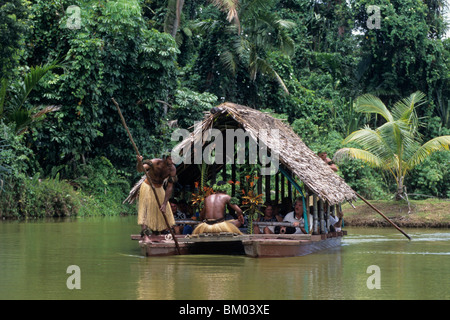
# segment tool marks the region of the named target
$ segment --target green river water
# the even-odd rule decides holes
[[[450,299],[450,229],[404,229],[413,238],[410,242],[394,228],[346,228],[348,234],[340,247],[302,257],[288,258],[250,258],[243,256],[196,255],[146,258],[142,256],[137,241],[130,240],[130,234],[139,232],[135,217],[81,218],[60,220],[0,221],[0,300],[31,299],[76,299],[227,300],[370,299]],[[68,280],[74,273],[68,266],[78,266],[77,280],[80,288],[68,289]]]

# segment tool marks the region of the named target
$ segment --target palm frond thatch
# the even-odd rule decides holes
[[[308,148],[300,138],[291,128],[280,120],[276,119],[265,113],[245,106],[227,102],[220,105],[215,108],[215,112],[207,115],[200,126],[196,126],[196,131],[173,148],[173,152],[181,155],[183,151],[190,147],[193,147],[195,137],[200,133],[205,133],[207,130],[220,127],[222,123],[229,121],[230,117],[240,125],[249,135],[254,140],[265,145],[271,152],[278,150],[280,163],[288,169],[295,176],[305,183],[305,185],[322,199],[332,205],[338,204],[347,201],[351,201],[356,199],[356,193],[346,184],[344,180],[331,170],[312,150]],[[276,135],[272,133],[272,129],[278,129]]]
[[[348,201],[356,200],[356,193],[345,183],[344,179],[340,177],[311,150],[304,143],[294,131],[280,119],[274,118],[268,114],[245,106],[227,102],[213,108],[214,112],[207,114],[201,125],[197,125],[191,134],[173,148],[173,152],[182,156],[184,150],[194,146],[197,137],[202,136],[211,128],[226,128],[231,118],[248,133],[252,139],[264,145],[272,152],[278,152],[280,164],[289,170],[293,176],[297,177],[313,192],[321,199],[333,205]],[[141,180],[133,187],[125,202],[131,203],[137,199],[140,186],[145,179],[144,175]],[[272,134],[271,129],[278,129],[276,134]]]

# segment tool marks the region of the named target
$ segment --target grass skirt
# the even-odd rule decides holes
[[[232,223],[227,221],[226,221],[214,224],[201,223],[193,230],[193,234],[212,233],[219,233],[224,232],[242,234],[240,230]]]
[[[138,225],[146,225],[150,230],[155,231],[161,231],[167,229],[167,226],[160,210],[153,191],[149,185],[145,181],[141,185],[139,194],[138,215]],[[170,226],[175,225],[175,221],[173,215],[169,202],[166,206],[166,214],[167,220]],[[165,195],[165,190],[161,187],[155,189],[161,204],[163,202]]]

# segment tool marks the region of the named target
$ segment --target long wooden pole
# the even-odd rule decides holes
[[[357,193],[356,192],[357,197],[364,201],[366,204],[378,213],[393,226],[399,231],[406,237],[410,240],[411,240],[410,236],[408,235],[401,229],[392,221],[387,217],[380,211],[376,208],[360,195]]]
[[[111,99],[116,106],[119,114],[123,125],[127,132],[130,140],[133,146],[138,157],[138,161],[142,163],[140,159],[141,156],[139,151],[126,124],[126,123],[119,106],[117,102],[116,102],[114,98]],[[161,213],[163,217],[167,227],[169,230],[175,243],[177,250],[178,254],[181,254],[178,242],[172,229],[168,222],[167,218],[165,214],[165,213],[160,210]],[[161,204],[159,198],[157,194],[151,178],[148,171],[144,169],[145,174],[150,184],[151,188],[152,189],[157,202],[159,208],[161,208]]]

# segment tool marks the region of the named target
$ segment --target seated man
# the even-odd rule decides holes
[[[231,202],[231,197],[222,191],[218,191],[218,193],[209,195],[204,201],[204,206],[200,214],[200,220],[204,222],[200,224],[194,229],[193,234],[226,232],[233,233],[242,234],[238,228],[240,226],[245,223],[242,211],[239,207]],[[225,209],[227,205],[236,212],[238,216],[238,220],[225,220]]]
[[[170,205],[175,221],[180,220],[186,220],[186,214],[182,212],[178,209],[178,202],[176,199],[172,198],[169,201]],[[175,234],[181,235],[185,226],[184,224],[178,224],[173,227]]]
[[[180,199],[178,202],[177,209],[184,214],[185,214],[185,219],[190,220],[192,220],[192,214],[190,211],[190,209],[187,203],[184,199]],[[187,224],[183,226],[182,233],[183,235],[192,234],[193,229],[192,226],[193,225]]]
[[[336,165],[331,159],[327,157],[327,153],[325,152],[319,152],[318,155],[324,162],[328,164],[333,171],[336,172],[338,171],[338,167]]]
[[[335,231],[338,232],[342,231],[342,225],[343,213],[340,207],[341,206],[337,206],[337,213],[335,217],[331,215],[330,214],[330,219],[331,231]]]
[[[294,211],[291,212],[287,214],[283,220],[283,221],[292,223],[294,227],[281,227],[280,229],[280,233],[283,234],[285,233],[290,234],[307,234],[307,233],[304,227],[303,208],[303,202],[301,198],[297,198],[294,205]]]

